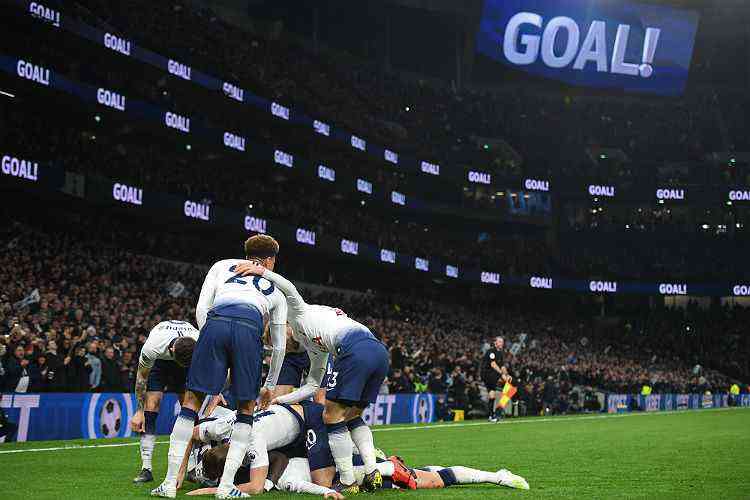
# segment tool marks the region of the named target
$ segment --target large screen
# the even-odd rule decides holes
[[[510,66],[541,76],[577,85],[674,95],[682,94],[688,77],[698,19],[696,12],[668,7],[632,3],[624,0],[486,0],[477,38],[477,50],[484,55]]]

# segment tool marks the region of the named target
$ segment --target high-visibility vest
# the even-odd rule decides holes
[[[502,409],[506,409],[505,408],[517,391],[517,388],[509,383],[505,383],[502,391],[502,395],[499,404]]]
[[[649,396],[651,394],[652,390],[652,388],[648,385],[644,385],[642,388],[641,395],[645,396]]]
[[[730,389],[730,393],[733,395],[739,395],[740,393],[740,389],[739,385],[735,384],[733,384]]]

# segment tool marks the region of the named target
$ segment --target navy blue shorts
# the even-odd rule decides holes
[[[287,353],[284,358],[277,384],[278,385],[288,385],[296,388],[300,387],[303,375],[309,371],[310,364],[310,360],[307,352],[302,352],[300,353]]]
[[[321,382],[321,388],[325,388],[328,389],[330,380],[331,380],[331,376],[333,372],[333,356],[329,355],[327,362],[326,371],[323,378]]]
[[[187,370],[173,361],[157,359],[154,363],[147,380],[147,391],[152,392],[175,392],[180,393],[185,391],[186,379]]]
[[[335,463],[330,449],[326,427],[323,417],[324,406],[313,402],[306,402],[303,404],[304,412],[304,436],[310,470],[313,471],[333,466]]]
[[[333,364],[333,369],[328,382],[327,399],[352,406],[363,408],[376,401],[381,387],[386,377],[390,367],[388,351],[382,343],[376,339],[370,331],[361,329],[349,332],[338,346]]]
[[[216,308],[208,313],[208,318],[202,329],[194,350],[188,376],[187,388],[192,391],[211,395],[220,394],[225,383],[228,369],[232,370],[230,392],[237,402],[255,400],[258,396],[261,383],[262,361],[262,342],[263,320],[258,310],[250,306],[225,306]]]

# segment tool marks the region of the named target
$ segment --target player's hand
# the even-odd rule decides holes
[[[145,432],[145,424],[144,413],[142,410],[138,410],[131,419],[130,423],[131,431],[141,433]]]
[[[235,267],[235,272],[243,276],[253,275],[262,276],[266,268],[261,265],[255,261],[246,261],[246,262],[239,264]]]
[[[273,391],[266,387],[262,387],[260,394],[259,407],[262,411],[263,410],[267,409],[270,404],[273,397]]]
[[[345,498],[341,493],[334,491],[330,491],[332,492],[325,493],[323,496],[324,499],[327,499],[342,500]]]

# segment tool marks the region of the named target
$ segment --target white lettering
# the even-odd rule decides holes
[[[364,151],[366,150],[366,141],[352,134],[351,139],[351,143],[352,147],[359,150]]]
[[[184,215],[191,218],[202,219],[200,220],[209,221],[210,219],[210,205],[193,202],[188,200],[184,204]]]
[[[394,251],[386,249],[381,249],[380,254],[380,258],[381,262],[392,263],[390,264],[395,264],[396,260],[396,254]]]
[[[538,56],[540,45],[540,36],[525,34],[520,37],[520,44],[525,50],[519,51],[516,45],[520,32],[521,25],[529,24],[537,28],[542,28],[542,17],[537,14],[525,12],[520,12],[512,17],[509,21],[505,31],[503,47],[506,59],[513,64],[520,65],[529,65],[535,62]]]
[[[530,277],[530,285],[532,288],[551,289],[553,288],[553,279],[548,277]]]
[[[115,183],[113,186],[113,199],[126,203],[136,205],[142,205],[142,198],[143,194],[142,189],[125,185],[123,184]]]
[[[611,197],[615,196],[615,186],[597,185],[588,185],[588,191],[590,195],[594,196]]]
[[[733,288],[733,294],[736,296],[749,296],[750,294],[750,285],[735,285]]]
[[[299,243],[308,245],[315,246],[316,242],[316,233],[313,231],[300,228],[299,227],[296,231],[296,241]]]
[[[263,234],[266,234],[267,222],[265,219],[252,217],[253,216],[245,216],[244,222],[244,226],[247,231],[251,231]]]
[[[335,181],[335,170],[324,165],[318,165],[318,174],[319,178],[333,182]]]
[[[527,190],[540,191],[549,191],[549,181],[538,180],[534,179],[525,179],[524,185]]]
[[[244,152],[245,150],[246,139],[242,136],[236,135],[230,132],[225,132],[223,136],[224,145],[229,148]]]
[[[313,125],[314,130],[318,133],[325,136],[329,136],[330,134],[330,126],[327,124],[323,122],[316,120],[314,120]]]
[[[470,182],[482,184],[491,184],[491,174],[483,172],[475,171],[469,171],[468,175],[468,179]]]
[[[729,191],[728,200],[735,201],[750,201],[750,191],[744,190],[733,190]]]
[[[384,151],[384,159],[389,162],[394,164],[398,164],[398,154],[390,150],[386,149]]]
[[[421,170],[422,172],[437,176],[440,175],[440,166],[436,164],[433,164],[422,160],[421,165]]]
[[[97,89],[97,102],[103,105],[120,111],[124,111],[126,106],[125,101],[125,96],[119,94],[113,91],[102,88]]]
[[[17,73],[19,77],[30,80],[45,86],[49,86],[50,82],[50,70],[19,59],[17,63]]]
[[[482,271],[480,277],[481,282],[484,283],[499,285],[500,283],[500,274],[495,272]]]
[[[275,102],[271,102],[271,113],[275,116],[281,118],[285,120],[290,120],[290,112],[289,108]]]
[[[105,33],[103,41],[104,46],[109,49],[119,53],[126,56],[130,56],[131,52],[131,42],[123,38],[121,38],[116,35],[108,33]]]
[[[574,64],[573,68],[579,70],[583,70],[586,64],[592,61],[596,63],[596,68],[597,72],[607,72],[606,41],[606,22],[597,20],[592,22],[587,35],[583,43],[578,56]]]
[[[357,189],[359,192],[363,192],[368,194],[372,194],[373,190],[373,188],[372,183],[369,182],[365,180],[357,178]]]
[[[274,159],[277,164],[283,165],[292,168],[293,166],[293,155],[284,152],[280,150],[275,150],[274,155]]]
[[[416,259],[415,257],[415,268],[418,270],[426,272],[429,271],[429,261],[426,259],[421,258],[417,257]]]
[[[0,162],[2,174],[32,181],[38,181],[38,163],[6,155],[5,154]]]
[[[542,59],[546,65],[552,68],[562,68],[570,64],[575,57],[580,39],[580,32],[577,24],[573,19],[566,17],[554,17],[549,22],[543,33],[542,44]],[[554,51],[555,42],[561,29],[567,30],[567,41],[565,50],[561,56],[557,56]]]
[[[396,204],[404,206],[406,205],[406,197],[404,194],[394,191],[392,191],[391,195],[391,199],[394,204]]]
[[[342,239],[340,246],[342,252],[348,254],[354,255],[358,255],[358,242],[345,239]]]
[[[32,17],[40,18],[41,19],[47,21],[56,27],[60,27],[60,12],[52,9],[36,2],[31,2],[29,5],[29,11]]]
[[[445,273],[447,277],[455,278],[459,278],[458,277],[459,272],[458,267],[450,265],[446,265],[445,269]]]
[[[223,82],[222,89],[226,96],[239,102],[244,102],[244,89],[227,82]]]
[[[663,295],[687,295],[687,284],[673,284],[663,283],[659,285],[659,293]]]
[[[169,59],[168,62],[168,71],[169,73],[185,80],[191,80],[191,67],[175,60]]]
[[[592,292],[602,292],[615,293],[617,290],[617,282],[595,281],[590,281],[589,287]]]
[[[656,194],[656,198],[662,200],[685,200],[685,189],[666,189],[657,189]]]
[[[180,131],[184,133],[190,133],[190,119],[175,113],[169,112],[165,112],[165,124],[168,128],[172,128]]]

